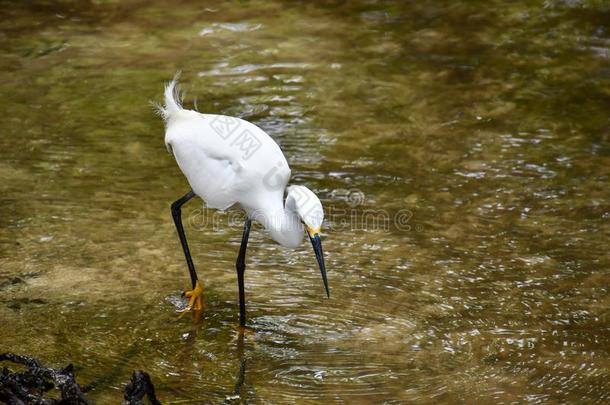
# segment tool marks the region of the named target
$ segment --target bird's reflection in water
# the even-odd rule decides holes
[[[246,335],[252,336],[255,333],[253,329],[241,327],[235,327],[236,333],[234,340],[239,368],[236,375],[234,387],[232,393],[227,395],[223,403],[227,404],[244,399],[243,395],[245,394],[244,388],[246,380],[246,374],[248,359],[246,351]],[[185,365],[187,370],[189,364],[192,364],[193,358],[193,352],[197,338],[204,324],[202,315],[202,311],[192,311],[192,318],[193,322],[189,331],[183,334],[185,344],[179,359],[180,363]]]
[[[240,367],[237,376],[233,394],[233,398],[242,398],[242,389],[244,385],[245,381],[246,370],[247,362],[247,358],[245,355],[245,347],[244,340],[245,332],[242,327],[238,330],[237,343],[237,353]]]
[[[178,358],[179,363],[184,365],[187,370],[192,363],[193,357],[193,352],[196,339],[203,324],[202,320],[201,311],[192,311],[193,321],[191,327],[189,331],[182,334],[182,337],[184,341],[184,345]]]

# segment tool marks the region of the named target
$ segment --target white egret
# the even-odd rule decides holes
[[[202,198],[209,208],[225,209],[237,204],[245,211],[246,217],[240,249],[236,262],[239,293],[240,326],[246,325],[244,281],[246,249],[252,220],[259,222],[276,242],[285,247],[295,248],[301,245],[306,230],[313,247],[328,297],[329,292],[320,234],[323,217],[322,203],[313,192],[304,186],[291,186],[286,188],[291,172],[283,153],[275,141],[261,129],[249,122],[235,117],[202,113],[182,108],[176,78],[166,85],[164,94],[165,104],[159,108],[166,125],[165,144],[190,184],[191,190],[171,205],[172,214],[186,259],[193,289],[184,293],[190,300],[187,309],[201,310],[203,289],[198,279],[188,246],[181,219],[181,206],[196,195]]]

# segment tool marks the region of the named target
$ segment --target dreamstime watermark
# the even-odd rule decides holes
[[[334,191],[331,195],[333,201],[344,201],[347,207],[338,206],[337,204],[331,204],[325,211],[325,215],[330,229],[347,230],[382,231],[389,232],[396,231],[403,232],[416,231],[420,232],[424,229],[421,225],[414,222],[414,212],[407,208],[403,208],[396,210],[391,210],[372,208],[366,207],[366,196],[361,190],[355,189],[340,189]]]
[[[339,189],[333,191],[323,206],[324,223],[323,228],[334,230],[352,230],[398,232],[422,231],[421,224],[414,223],[414,212],[407,208],[391,210],[372,208],[367,206],[366,195],[359,189]],[[257,132],[257,128],[238,118],[220,115],[212,117],[208,125],[217,136],[217,141],[233,154],[232,163],[237,171],[242,162],[246,162],[256,155],[258,160],[257,165],[263,169],[262,184],[267,191],[278,192],[284,188],[290,176],[290,170],[283,156],[274,154],[275,149],[264,148],[266,139],[261,139],[261,134]],[[245,215],[242,210],[215,211],[201,208],[192,212],[189,217],[189,224],[192,228],[201,230],[243,226]],[[298,207],[301,215],[314,217],[322,214],[318,200],[313,193],[304,187],[295,186],[288,188],[288,199]],[[277,218],[270,218],[265,209],[259,212],[250,213],[254,220],[261,219],[267,225],[278,224],[284,229],[302,226],[298,218],[289,219],[280,212]],[[273,159],[278,159],[274,164]]]
[[[366,196],[360,189],[340,189],[332,192],[324,202],[324,223],[322,228],[331,231],[349,231],[414,232],[423,232],[423,226],[414,219],[415,215],[411,209],[405,208],[394,210],[368,208],[366,204]],[[235,227],[242,228],[246,217],[244,212],[240,209],[232,209],[221,211],[202,208],[191,211],[188,220],[191,229],[202,230],[216,230]],[[254,218],[265,215],[264,211],[252,213]],[[293,223],[284,224],[286,226],[300,226],[300,220]],[[310,198],[305,194],[298,194],[303,199]],[[276,219],[268,217],[268,222],[271,223]]]

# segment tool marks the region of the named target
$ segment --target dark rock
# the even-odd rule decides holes
[[[7,361],[25,366],[26,370],[22,372],[14,372],[5,367],[0,372],[0,402],[11,405],[37,404],[42,405],[89,405],[90,403],[85,397],[82,389],[76,382],[72,363],[62,369],[55,369],[43,366],[38,360],[25,356],[8,353],[1,353],[0,361]],[[143,398],[146,396],[152,405],[161,405],[155,395],[153,384],[148,374],[143,371],[139,370],[134,372],[130,382],[126,385],[123,405],[144,405]],[[61,399],[44,398],[53,389],[57,389],[61,394]]]

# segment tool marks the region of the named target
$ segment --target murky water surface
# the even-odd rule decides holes
[[[89,396],[98,403],[118,403],[132,369],[143,368],[151,374],[163,403],[212,403],[246,401],[256,403],[448,403],[608,403],[610,399],[609,255],[610,213],[610,9],[607,1],[575,0],[523,1],[452,1],[270,2],[65,1],[3,2],[0,26],[0,303],[0,350],[31,354],[55,366],[74,362],[81,382],[94,387]],[[324,238],[332,297],[326,300],[310,246],[292,252],[276,246],[257,227],[251,236],[246,277],[250,333],[240,339],[237,333],[237,289],[234,264],[242,231],[236,210],[217,214],[192,201],[184,210],[194,257],[205,286],[206,306],[201,325],[176,319],[180,291],[190,283],[168,206],[189,188],[163,143],[163,126],[149,102],[161,100],[162,85],[180,68],[187,106],[206,112],[238,115],[264,128],[282,147],[293,169],[293,181],[317,190],[327,210]]]

